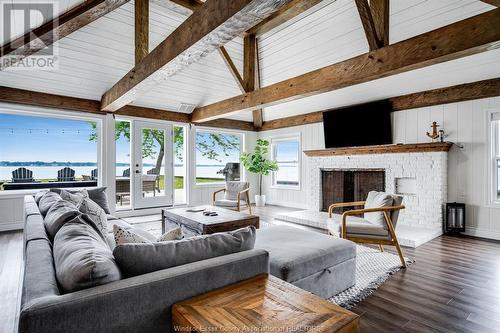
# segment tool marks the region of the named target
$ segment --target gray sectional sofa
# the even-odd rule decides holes
[[[265,273],[269,273],[269,257],[267,251],[255,249],[212,258],[149,273],[70,293],[62,293],[57,281],[52,250],[52,243],[45,230],[43,218],[33,196],[25,196],[24,274],[19,325],[19,332],[140,332],[171,332],[171,306],[175,303],[221,287]],[[118,223],[123,226],[128,226],[124,221],[112,219],[111,224]]]

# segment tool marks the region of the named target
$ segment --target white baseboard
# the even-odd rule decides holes
[[[466,227],[465,235],[496,240],[500,240],[500,231],[494,231],[481,229],[473,227]]]

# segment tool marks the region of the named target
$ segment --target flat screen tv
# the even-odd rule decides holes
[[[353,147],[362,146],[392,144],[392,130],[390,114],[392,110],[392,104],[389,100],[384,100],[329,111],[323,112],[323,119],[325,142],[325,148]]]

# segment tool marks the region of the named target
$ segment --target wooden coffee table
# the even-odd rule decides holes
[[[202,212],[188,212],[187,210],[196,207],[169,209],[162,209],[162,233],[165,233],[167,223],[174,223],[187,229],[188,233],[197,234],[210,234],[218,232],[232,231],[240,228],[252,225],[259,229],[259,217],[254,215],[213,206],[205,205],[207,206],[199,206],[195,208],[205,208],[206,210],[218,212],[218,216],[204,216]]]
[[[172,309],[172,316],[174,328],[177,332],[191,332],[192,330],[200,332],[207,332],[264,333],[336,332],[349,333],[359,332],[359,316],[310,293],[272,276],[261,275],[254,278],[175,304]]]

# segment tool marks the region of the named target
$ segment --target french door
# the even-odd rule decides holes
[[[160,124],[152,122],[134,121],[133,124],[132,148],[131,179],[133,190],[132,200],[134,208],[148,208],[173,205],[173,186],[174,178],[173,155],[173,133],[171,125]]]

